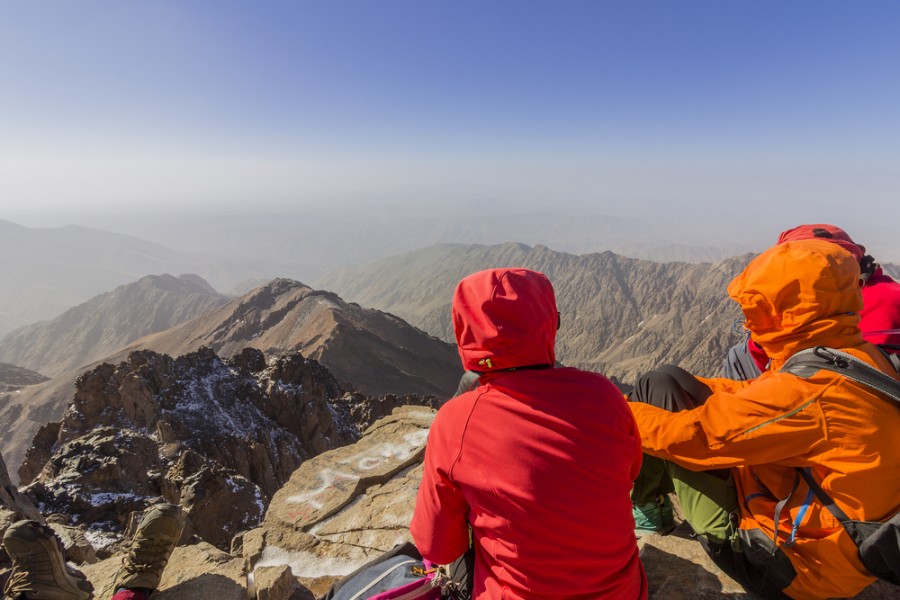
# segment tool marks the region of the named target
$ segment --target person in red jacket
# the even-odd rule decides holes
[[[827,240],[847,250],[859,262],[861,274],[860,283],[864,306],[859,312],[860,318],[859,327],[866,341],[880,346],[888,352],[900,354],[900,284],[887,275],[871,255],[867,255],[865,247],[855,243],[846,231],[832,224],[804,224],[780,233],[777,244],[816,238]],[[724,367],[724,376],[736,380],[754,379],[767,369],[769,358],[758,344],[749,338],[730,349]]]
[[[623,394],[604,376],[571,368],[555,368],[555,341],[559,320],[552,283],[541,273],[524,269],[493,269],[473,274],[459,282],[452,303],[452,321],[464,369],[482,373],[477,386],[447,402],[437,413],[429,434],[422,479],[410,528],[416,545],[424,557],[437,564],[451,563],[470,548],[470,527],[475,553],[473,592],[474,598],[606,598],[626,600],[647,598],[647,584],[634,535],[629,492],[641,466],[640,436]]]

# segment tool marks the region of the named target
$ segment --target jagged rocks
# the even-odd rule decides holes
[[[339,419],[330,402],[342,393],[335,379],[320,365],[297,354],[267,362],[261,352],[248,349],[225,361],[206,348],[175,359],[148,351],[134,352],[120,365],[104,364],[78,378],[74,399],[60,424],[43,427],[36,440],[40,445],[32,449],[19,475],[37,477],[26,489],[45,513],[65,514],[72,523],[112,532],[121,531],[127,514],[160,499],[183,504],[197,536],[226,550],[233,536],[260,523],[268,500],[306,458],[357,439],[358,428]]]
[[[421,406],[436,409],[441,405],[440,401],[433,396],[401,395],[388,394],[375,397],[366,396],[357,392],[351,392],[332,403],[335,410],[341,417],[341,422],[352,423],[360,432],[365,430],[382,417],[390,416],[395,409],[405,406]]]

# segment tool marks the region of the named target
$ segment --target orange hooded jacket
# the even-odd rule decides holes
[[[777,245],[756,258],[729,286],[728,294],[741,305],[751,336],[773,360],[771,369],[750,383],[724,379],[702,379],[714,392],[702,407],[674,414],[646,404],[629,403],[640,429],[644,451],[694,470],[733,467],[741,513],[740,528],[748,531],[756,529],[772,540],[775,529],[775,502],[789,495],[795,480],[795,467],[810,467],[815,478],[851,519],[881,521],[900,509],[900,453],[896,442],[900,424],[900,412],[891,400],[840,375],[823,370],[807,380],[778,370],[792,354],[813,346],[838,348],[896,377],[892,368],[875,347],[863,341],[857,325],[862,302],[859,290],[859,267],[852,254],[825,240],[805,240]],[[858,559],[857,548],[838,521],[814,498],[810,498],[806,484],[801,482],[782,512],[777,527],[777,541],[798,574],[784,592],[794,598],[852,597],[873,581]],[[799,524],[793,543],[788,543],[795,523]]]

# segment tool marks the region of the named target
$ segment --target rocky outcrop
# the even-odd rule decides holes
[[[273,499],[262,526],[243,535],[243,553],[251,570],[287,563],[303,585],[320,596],[337,577],[348,574],[362,564],[402,541],[409,540],[408,525],[414,505],[426,439],[434,411],[418,407],[403,407],[371,426],[358,443],[316,457],[304,463]]]
[[[43,428],[20,471],[22,481],[36,480],[25,489],[45,514],[65,514],[72,523],[106,523],[112,532],[122,529],[124,516],[160,497],[186,506],[197,534],[206,541],[227,549],[233,535],[260,522],[268,500],[306,458],[355,440],[358,429],[335,418],[330,402],[342,394],[341,388],[322,366],[297,354],[266,361],[261,352],[249,349],[230,360],[223,360],[207,348],[176,359],[148,351],[134,352],[124,364],[102,365],[78,378],[74,400],[61,423]]]
[[[267,360],[259,350],[247,349],[224,361],[207,347],[179,358],[139,350],[118,365],[104,364],[78,378],[74,398],[62,421],[42,427],[20,470],[21,481],[32,482],[24,489],[45,515],[55,515],[60,524],[75,526],[86,524],[116,541],[128,515],[161,498],[184,506],[196,536],[222,549],[229,549],[233,536],[260,523],[270,499],[307,459],[358,439],[363,428],[401,404],[434,405],[434,399],[405,396],[366,397],[358,393],[344,394],[336,379],[318,363],[297,353]],[[116,548],[98,548],[101,559]]]

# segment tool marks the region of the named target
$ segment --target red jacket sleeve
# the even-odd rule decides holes
[[[410,528],[413,539],[420,553],[427,559],[436,564],[448,564],[460,556],[469,548],[469,531],[467,519],[469,507],[459,487],[451,479],[449,474],[451,457],[439,440],[439,432],[435,428],[440,426],[437,417],[430,433],[425,455],[423,474],[417,496],[416,504]]]

